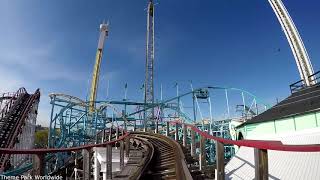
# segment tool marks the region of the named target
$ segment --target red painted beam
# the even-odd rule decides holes
[[[95,147],[104,147],[108,144],[113,144],[117,142],[122,140],[128,136],[129,136],[129,134],[128,132],[121,136],[120,135],[119,139],[112,141],[107,142],[99,144],[92,144],[75,147],[65,148],[56,148],[38,149],[18,149],[4,148],[0,148],[0,153],[5,154],[43,154],[50,153],[65,152],[78,151],[84,149],[89,149]]]

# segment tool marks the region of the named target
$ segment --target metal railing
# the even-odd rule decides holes
[[[205,153],[203,145],[206,139],[214,140],[216,144],[216,167],[217,171],[216,178],[218,180],[225,180],[225,161],[224,146],[229,144],[254,148],[255,170],[255,179],[259,180],[262,179],[268,179],[269,174],[268,171],[268,150],[284,151],[299,152],[320,152],[320,145],[285,145],[280,141],[275,141],[253,140],[234,140],[226,139],[214,136],[202,131],[193,125],[189,124],[182,123],[176,122],[170,122],[175,125],[176,133],[179,129],[179,124],[183,129],[183,144],[186,145],[187,134],[186,133],[186,128],[189,128],[191,131],[191,155],[195,155],[196,142],[195,141],[195,135],[197,132],[200,136],[200,151],[199,160],[200,168],[205,168],[202,166],[206,166],[206,161],[204,157]],[[167,123],[168,126],[171,123]]]
[[[298,152],[320,152],[320,145],[286,145],[281,143],[281,141],[248,140],[234,140],[226,139],[214,136],[202,131],[195,126],[191,124],[176,122],[166,122],[166,135],[169,136],[169,126],[174,124],[175,134],[174,139],[179,142],[178,130],[182,127],[183,137],[182,135],[183,146],[187,146],[187,129],[190,129],[191,141],[191,155],[195,156],[197,143],[199,145],[200,152],[199,157],[199,165],[200,170],[205,169],[206,165],[205,153],[206,153],[204,146],[206,140],[211,140],[215,141],[216,155],[216,179],[219,180],[225,179],[225,161],[224,146],[232,144],[233,145],[249,147],[254,148],[255,170],[256,179],[268,179],[269,174],[268,171],[268,150]],[[127,155],[129,154],[130,143],[129,139],[135,137],[130,137],[130,133],[127,132],[115,140],[106,142],[99,144],[93,144],[76,147],[53,149],[55,148],[43,149],[32,149],[24,150],[18,149],[0,148],[0,153],[7,154],[34,154],[36,158],[33,167],[33,173],[39,175],[44,175],[44,163],[46,154],[64,152],[74,152],[82,150],[88,154],[93,147],[107,147],[109,153],[106,157],[106,162],[110,165],[107,169],[108,176],[111,176],[111,145],[118,143],[122,144],[122,148],[120,149],[120,153],[124,153],[124,148]],[[196,142],[196,134],[200,135],[200,144]],[[88,164],[90,160],[88,157],[84,163]],[[122,157],[119,161],[123,161]],[[123,149],[123,144],[125,145]]]
[[[291,94],[292,93],[294,93],[306,88],[307,88],[306,84],[305,84],[304,80],[300,80],[290,85]],[[312,86],[317,85],[319,84],[320,76],[320,71],[318,71],[308,77],[309,81],[311,82]]]
[[[125,143],[126,145],[125,147],[127,152],[129,145],[127,140],[130,134],[126,132],[126,133],[119,137],[118,139],[98,144],[82,145],[82,146],[66,148],[61,148],[55,149],[57,148],[39,149],[18,149],[4,148],[0,148],[0,153],[3,154],[30,154],[35,155],[34,157],[34,161],[32,165],[32,175],[44,175],[45,173],[45,158],[47,154],[66,152],[75,152],[80,151],[87,156],[91,149],[95,147],[107,147],[108,150],[109,148],[109,153],[106,157],[110,165],[111,163],[111,152],[110,150],[113,144],[117,143]],[[84,166],[88,166],[90,163],[90,158],[87,158],[87,162],[85,158],[84,159]],[[107,175],[111,176],[112,170],[111,172],[112,167],[111,166],[107,168]],[[84,174],[86,174],[85,171],[89,171],[84,169]],[[124,151],[120,151],[120,153],[124,153]],[[121,161],[124,161],[123,157]],[[89,177],[86,178],[89,179]]]
[[[312,84],[316,84],[319,83],[320,77],[320,71],[315,72],[313,75],[312,75],[308,77],[310,81]]]

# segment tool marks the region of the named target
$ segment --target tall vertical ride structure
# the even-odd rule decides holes
[[[301,78],[304,82],[306,86],[309,86],[315,84],[315,81],[311,81],[314,79],[309,79],[310,75],[314,74],[313,68],[306,50],[302,40],[296,27],[294,23],[284,5],[281,0],[268,0],[276,15],[284,31],[289,43],[295,59],[298,67]]]
[[[100,67],[101,63],[103,49],[105,40],[108,35],[108,25],[104,23],[103,22],[100,26],[100,33],[96,55],[95,63],[93,71],[92,79],[91,83],[90,98],[90,105],[89,103],[90,112],[93,112],[95,107],[95,103],[97,95],[97,92],[99,80]]]
[[[145,104],[150,104],[154,103],[154,4],[152,0],[150,0],[148,4],[147,13],[147,32],[146,53],[146,66],[145,73],[144,96],[144,100]],[[146,131],[147,126],[150,122],[150,120],[153,125],[154,123],[154,108],[149,108],[151,109],[146,110],[144,114],[144,130]],[[157,131],[157,126],[156,129]]]

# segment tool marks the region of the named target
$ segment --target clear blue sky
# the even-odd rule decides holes
[[[33,92],[36,88],[40,88],[42,93],[39,119],[40,123],[47,124],[50,110],[48,94],[52,92],[60,92],[86,98],[93,67],[97,44],[99,24],[105,19],[110,21],[110,31],[105,47],[100,81],[99,98],[103,99],[106,95],[107,80],[110,80],[110,96],[116,99],[122,98],[124,84],[128,82],[128,96],[134,99],[138,99],[143,96],[139,91],[144,79],[145,55],[146,10],[147,0],[134,1],[130,0],[113,1],[109,0],[89,1],[84,0],[72,1],[47,1],[33,0],[25,1],[1,0],[0,8],[0,92],[13,91],[22,86],[26,87],[29,92]],[[195,86],[210,85],[232,86],[247,90],[255,94],[269,103],[274,103],[276,97],[283,98],[289,95],[289,84],[298,80],[299,76],[295,62],[285,36],[282,31],[280,25],[267,0],[200,0],[187,0],[181,1],[163,0],[156,1],[155,18],[156,49],[155,56],[155,82],[158,88],[160,83],[164,84],[166,97],[174,94],[173,84],[177,81],[182,84],[192,80]],[[297,0],[283,1],[300,32],[314,67],[315,71],[320,69],[320,35],[320,26],[317,19],[320,15],[320,2],[315,0],[301,1]]]

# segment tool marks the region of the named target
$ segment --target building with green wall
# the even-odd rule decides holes
[[[297,91],[293,91],[291,95],[284,100],[257,116],[243,123],[236,127],[236,135],[238,140],[243,139],[255,139],[258,137],[271,135],[271,136],[284,133],[288,133],[307,129],[318,128],[320,127],[320,85],[319,83],[310,87],[306,87],[302,88]]]

